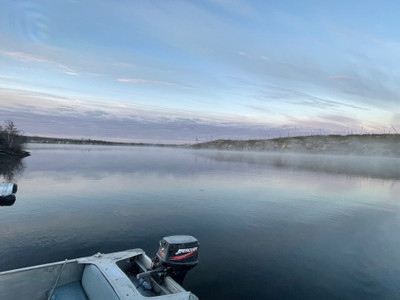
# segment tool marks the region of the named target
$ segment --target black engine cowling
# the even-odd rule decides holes
[[[177,235],[165,237],[160,241],[160,246],[153,261],[154,266],[152,267],[157,268],[163,266],[166,268],[168,275],[180,284],[182,284],[187,272],[193,268],[198,264],[198,259],[199,243],[197,239],[192,236],[186,235]]]

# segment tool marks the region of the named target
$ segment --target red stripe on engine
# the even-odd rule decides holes
[[[165,257],[165,254],[160,250],[157,252],[163,257]]]
[[[183,255],[171,257],[172,260],[179,260],[187,258],[192,256],[196,254],[197,252],[198,251],[194,251]]]

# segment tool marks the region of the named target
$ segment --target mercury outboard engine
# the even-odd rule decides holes
[[[176,282],[182,285],[184,279],[187,272],[193,268],[198,264],[198,259],[199,243],[197,239],[192,236],[186,235],[177,235],[165,237],[160,241],[160,246],[156,255],[153,259],[153,268],[157,268],[164,267],[168,275],[172,277]]]

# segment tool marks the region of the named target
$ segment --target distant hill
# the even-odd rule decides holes
[[[218,140],[190,145],[149,144],[145,143],[129,143],[115,142],[87,139],[67,139],[63,138],[35,137],[25,136],[26,142],[31,143],[71,144],[102,145],[118,145],[141,146],[173,147],[199,149],[232,150],[241,151],[263,151],[274,152],[332,154],[375,155],[396,157],[400,157],[400,134],[367,134],[363,135],[324,135],[306,136],[253,140]]]
[[[219,140],[203,143],[194,144],[191,147],[195,149],[208,149],[227,150],[250,151],[290,152],[303,153],[336,154],[370,155],[389,156],[393,156],[400,157],[400,134],[369,134],[367,135],[329,135],[325,136],[321,135],[280,138],[263,140]]]

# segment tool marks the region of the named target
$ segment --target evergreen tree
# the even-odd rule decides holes
[[[8,151],[16,152],[20,152],[23,151],[23,147],[24,139],[21,134],[21,131],[16,128],[13,121],[7,120],[4,127],[0,127],[0,144],[2,149]]]

